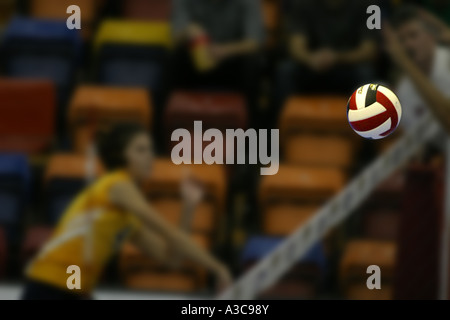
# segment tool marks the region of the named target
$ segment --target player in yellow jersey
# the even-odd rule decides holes
[[[104,267],[114,251],[117,241],[128,235],[130,240],[148,255],[162,262],[170,263],[183,257],[204,266],[215,275],[221,288],[231,283],[231,277],[226,267],[207,252],[196,245],[187,234],[166,222],[148,203],[140,189],[140,185],[149,174],[153,157],[152,142],[145,128],[132,124],[120,124],[115,126],[102,137],[98,144],[98,153],[107,173],[84,190],[71,204],[60,220],[53,235],[26,269],[26,284],[22,299],[82,299],[89,298]],[[191,179],[187,179],[183,187],[184,209],[189,214],[201,197],[202,191]],[[67,268],[73,265],[80,267],[81,288],[69,290],[67,283]]]

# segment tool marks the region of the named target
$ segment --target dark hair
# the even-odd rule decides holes
[[[426,25],[420,15],[420,8],[414,5],[402,5],[400,8],[395,11],[394,12],[391,18],[391,25],[396,29],[402,26],[407,23],[414,21],[419,21]]]
[[[147,130],[144,126],[134,123],[130,123],[117,123],[105,130],[99,130],[96,134],[96,142],[98,154],[102,163],[107,170],[114,170],[126,166],[125,150],[130,142],[136,135],[144,133],[148,134]]]

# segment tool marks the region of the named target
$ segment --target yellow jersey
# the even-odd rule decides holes
[[[77,290],[70,290],[85,294],[89,294],[95,286],[105,265],[125,237],[140,227],[140,222],[135,216],[120,209],[111,203],[109,196],[111,187],[116,183],[130,180],[130,176],[125,171],[117,171],[105,175],[90,186],[74,200],[63,215],[51,237],[27,268],[26,273],[28,278],[58,287],[62,289],[69,290],[67,286],[67,280],[71,275],[67,270],[70,265],[77,265],[80,269],[81,288]]]

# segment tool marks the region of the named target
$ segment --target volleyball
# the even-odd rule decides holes
[[[400,102],[396,95],[389,89],[383,86],[376,84],[367,84],[355,91],[349,100],[347,107],[347,113],[349,124],[356,133],[362,137],[369,139],[381,139],[386,137],[393,133],[400,123],[402,110]]]

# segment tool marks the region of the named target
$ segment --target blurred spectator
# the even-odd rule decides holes
[[[257,54],[264,39],[264,30],[260,0],[174,0],[173,9],[172,25],[176,48],[174,59],[171,64],[172,70],[171,75],[172,85],[176,87],[196,89],[200,88],[219,89],[230,89],[245,93],[253,108],[256,100],[259,75],[259,61]]]
[[[373,69],[370,63],[376,55],[376,46],[373,36],[374,32],[367,29],[366,22],[368,16],[366,12],[367,6],[364,1],[352,0],[297,0],[292,6],[288,24],[289,40],[288,50],[290,57],[288,61],[284,61],[278,68],[277,73],[276,105],[280,107],[288,96],[294,93],[312,93],[316,92],[339,93],[351,93],[357,86],[371,81],[373,76]]]
[[[416,121],[420,119],[431,109],[446,127],[450,129],[450,51],[448,47],[439,46],[430,26],[422,17],[420,10],[415,7],[405,6],[397,11],[392,20],[393,29],[390,25],[383,26],[383,31],[386,42],[386,47],[394,63],[402,69],[404,75],[397,87],[397,94],[403,106],[402,125],[405,130],[410,129]]]

